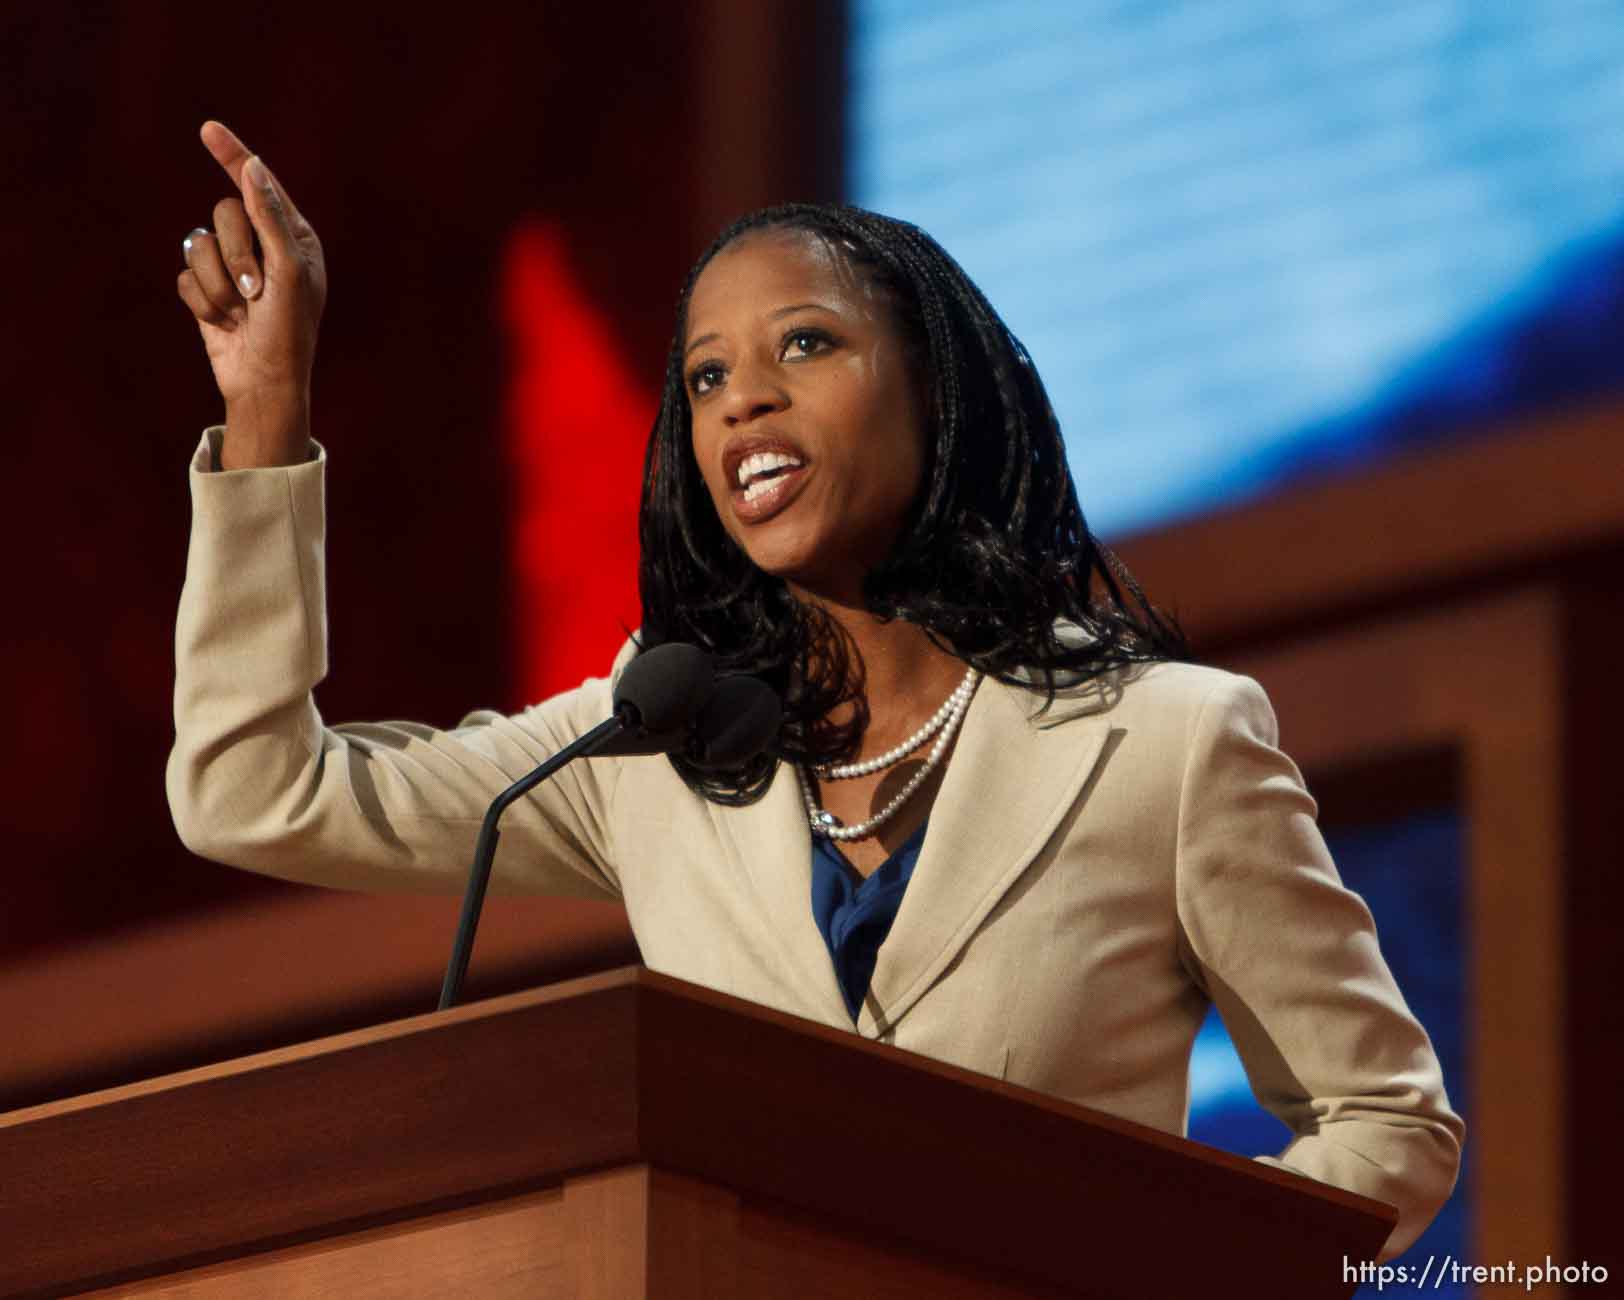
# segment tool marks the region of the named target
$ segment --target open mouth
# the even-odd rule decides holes
[[[743,522],[755,522],[767,518],[789,503],[806,477],[806,465],[799,457],[781,452],[770,451],[751,454],[740,463],[732,496],[735,513]]]
[[[782,452],[768,451],[750,455],[742,461],[737,472],[736,489],[742,490],[746,501],[754,500],[771,491],[773,483],[796,470],[804,467],[804,462],[798,457]]]

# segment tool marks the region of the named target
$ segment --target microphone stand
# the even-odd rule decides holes
[[[507,807],[575,758],[589,755],[620,732],[636,724],[637,712],[635,706],[624,703],[617,707],[615,714],[572,742],[504,791],[493,801],[482,823],[453,951],[442,987],[438,1009],[445,1010],[456,1004],[468,965],[499,838],[497,822]]]

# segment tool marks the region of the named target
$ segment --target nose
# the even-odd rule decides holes
[[[789,405],[788,394],[768,369],[758,364],[740,363],[731,373],[723,393],[722,414],[725,423],[730,427],[746,424],[765,415],[781,411]]]

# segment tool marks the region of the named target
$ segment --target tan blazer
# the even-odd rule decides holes
[[[1315,808],[1293,763],[1277,749],[1274,714],[1256,683],[1207,667],[1161,665],[1063,699],[1044,717],[1035,694],[984,680],[974,697],[935,805],[917,867],[877,964],[856,1033],[1179,1134],[1186,1126],[1191,1046],[1209,997],[1221,1010],[1259,1097],[1295,1134],[1278,1163],[1400,1207],[1389,1256],[1411,1242],[1452,1189],[1464,1127],[1448,1106],[1436,1057],[1385,967],[1365,904],[1341,885],[1314,822]],[[461,890],[480,820],[494,795],[610,712],[610,681],[598,678],[513,717],[478,712],[450,731],[407,722],[324,727],[310,693],[327,672],[323,558],[325,457],[288,469],[209,473],[208,437],[193,462],[194,526],[177,630],[176,741],[167,772],[170,806],[183,841],[201,856],[288,879],[367,890]],[[492,889],[622,898],[648,967],[828,1025],[853,1029],[810,907],[811,843],[795,778],[783,769],[760,803],[723,809],[691,794],[662,757],[577,761],[507,812]]]

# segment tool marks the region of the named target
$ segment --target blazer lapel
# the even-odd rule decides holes
[[[803,996],[798,1014],[847,1029],[852,1026],[827,947],[813,917],[811,901],[811,838],[798,782],[788,764],[781,763],[766,797],[741,809],[710,808],[722,842],[751,882],[762,908],[764,926],[785,962],[785,985]]]
[[[995,905],[1041,850],[1094,771],[1110,731],[1108,716],[1068,716],[1074,711],[1062,696],[1047,715],[1035,716],[1043,697],[985,678],[976,692],[934,805],[920,856],[892,928],[881,949],[857,1027],[867,1037],[879,1037],[890,1030],[956,957]]]

